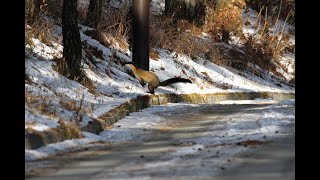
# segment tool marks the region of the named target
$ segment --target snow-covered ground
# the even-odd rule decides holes
[[[129,75],[130,70],[118,62],[131,62],[131,52],[123,49],[117,44],[106,47],[83,33],[88,28],[81,26],[81,40],[92,48],[102,52],[102,57],[94,56],[88,58],[88,53],[83,52],[83,59],[82,68],[94,84],[95,92],[91,92],[88,88],[59,74],[53,67],[57,63],[54,59],[61,58],[63,49],[61,42],[61,27],[56,24],[53,28],[53,35],[56,39],[47,45],[37,39],[33,38],[33,46],[26,45],[25,64],[25,74],[29,77],[25,82],[25,93],[26,97],[25,110],[25,128],[39,131],[43,131],[60,126],[57,121],[74,122],[78,115],[79,107],[82,118],[79,126],[84,127],[89,122],[128,100],[147,93],[147,87],[143,88],[135,78]],[[192,80],[192,84],[177,83],[166,87],[160,87],[155,90],[155,94],[163,94],[174,93],[181,94],[196,93],[200,94],[222,92],[273,92],[294,93],[295,89],[284,84],[275,79],[263,79],[252,74],[218,66],[208,60],[200,58],[192,59],[184,54],[179,54],[162,49],[156,49],[160,57],[158,61],[150,59],[150,70],[156,74],[161,81],[174,77],[188,78]],[[129,117],[121,120],[112,129],[102,132],[99,136],[83,131],[84,139],[69,140],[45,146],[35,150],[26,150],[26,161],[47,157],[54,154],[84,147],[89,143],[100,141],[109,142],[116,142],[139,138],[143,139],[148,137],[146,133],[128,130],[123,132],[123,127],[131,126],[145,128],[157,126],[165,121],[153,113],[163,110],[164,106],[159,106],[133,114]],[[276,116],[278,106],[287,106],[287,104],[270,106],[270,113],[267,113],[265,123],[269,123],[272,130],[280,125]],[[294,72],[294,54],[285,54],[282,58],[282,62],[287,65],[290,72]],[[249,33],[254,32],[254,26],[245,26],[243,31]],[[154,9],[163,8],[163,1],[152,5]],[[181,104],[176,105],[169,105],[171,109],[179,108]],[[271,129],[260,129],[265,133]],[[229,87],[221,90],[221,86]],[[139,123],[132,123],[138,119]],[[148,117],[152,116],[152,122]],[[141,133],[146,136],[141,137]],[[122,127],[120,130],[117,125]]]
[[[126,117],[114,124],[112,128],[104,131],[97,135],[87,132],[83,132],[85,138],[65,141],[48,145],[34,150],[25,150],[25,160],[28,161],[40,159],[60,153],[63,153],[78,150],[85,149],[88,144],[95,142],[102,142],[116,144],[126,142],[142,142],[149,139],[152,135],[151,130],[158,129],[164,126],[168,126],[168,122],[165,117],[180,110],[188,109],[188,113],[199,113],[199,107],[203,106],[203,104],[176,103],[174,104],[170,104],[150,107],[139,112],[135,112]],[[210,127],[213,128],[222,129],[213,131],[206,137],[195,140],[200,143],[215,143],[219,144],[226,143],[233,143],[239,141],[239,137],[244,136],[243,139],[247,139],[261,141],[266,141],[265,136],[271,137],[274,136],[276,131],[285,131],[285,129],[294,127],[295,121],[295,100],[286,100],[278,102],[270,99],[256,99],[254,100],[245,100],[235,101],[231,100],[218,102],[217,104],[231,105],[234,104],[273,104],[266,107],[255,109],[249,113],[239,112],[239,114],[233,116],[234,120],[230,121],[225,128],[218,127]],[[261,116],[257,125],[257,114],[260,114]],[[191,147],[190,148],[181,149],[181,151],[188,151]],[[224,134],[225,138],[221,139]]]

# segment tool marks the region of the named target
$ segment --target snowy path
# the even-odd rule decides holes
[[[118,179],[214,179],[261,179],[294,179],[294,164],[295,156],[294,137],[295,130],[294,101],[285,101],[277,104],[272,101],[240,101],[234,105],[235,101],[217,104],[210,104],[196,105],[180,103],[166,106],[156,106],[131,115],[115,124],[113,128],[100,134],[101,138],[109,145],[97,145],[94,151],[91,145],[85,154],[95,154],[95,157],[86,157],[81,160],[74,160],[81,156],[81,152],[59,156],[41,162],[50,163],[60,167],[53,167],[42,176],[31,179],[75,179],[79,180]]]

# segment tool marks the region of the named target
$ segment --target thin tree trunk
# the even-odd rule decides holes
[[[149,0],[133,0],[133,7],[132,32],[133,36],[132,57],[134,63],[140,68],[149,71],[149,4],[150,4]]]
[[[85,23],[88,26],[97,29],[98,27],[98,25],[101,19],[102,11],[102,7],[103,1],[101,0],[90,0],[90,2],[88,12],[87,19]]]
[[[27,13],[28,13],[28,17],[27,15],[28,21],[29,23],[33,23],[39,15],[40,11],[40,7],[42,2],[42,0],[29,0],[25,2],[29,4],[28,5],[29,9]]]
[[[226,43],[228,44],[228,42],[230,39],[230,32],[223,27],[221,28],[223,28],[222,31],[222,36],[221,40]]]
[[[63,51],[63,56],[66,62],[67,67],[66,70],[68,72],[64,72],[69,78],[74,79],[78,77],[80,77],[81,71],[80,72],[80,67],[82,55],[82,47],[78,25],[77,12],[77,0],[64,0],[63,5],[62,18],[62,22],[63,44],[64,48]]]

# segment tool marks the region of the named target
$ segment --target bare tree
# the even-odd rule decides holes
[[[85,24],[90,27],[97,29],[98,27],[98,25],[101,19],[103,1],[101,0],[90,0],[90,2],[88,12],[87,18]]]
[[[64,47],[63,52],[63,56],[66,63],[66,68],[62,71],[65,71],[63,73],[68,77],[72,79],[75,79],[81,75],[80,64],[81,66],[82,50],[82,45],[81,43],[79,29],[78,24],[78,20],[77,15],[78,17],[77,6],[77,0],[64,0],[63,2],[62,17],[62,22],[63,44]]]

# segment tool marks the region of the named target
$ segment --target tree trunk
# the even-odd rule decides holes
[[[33,23],[35,21],[39,14],[40,10],[40,6],[42,2],[42,0],[28,0],[26,1],[28,9],[27,14],[27,19],[28,23]]]
[[[132,57],[134,63],[140,68],[149,71],[149,4],[150,4],[149,0],[133,0],[133,7],[132,32],[133,36]]]
[[[165,15],[173,15],[178,19],[185,19],[189,21],[190,22],[194,22],[198,25],[203,25],[205,16],[205,4],[206,0],[165,0]]]
[[[63,44],[64,47],[63,50],[63,56],[67,66],[64,72],[66,76],[72,79],[79,77],[81,73],[80,68],[81,61],[82,55],[82,47],[78,25],[77,12],[77,0],[63,0],[62,21]]]
[[[102,0],[90,0],[90,2],[88,12],[87,19],[85,23],[88,26],[97,29],[98,27],[98,25],[101,19],[102,10],[102,6],[103,2]]]
[[[230,39],[230,32],[223,27],[221,28],[223,28],[222,31],[222,36],[221,40],[226,43],[228,44],[228,42]]]

